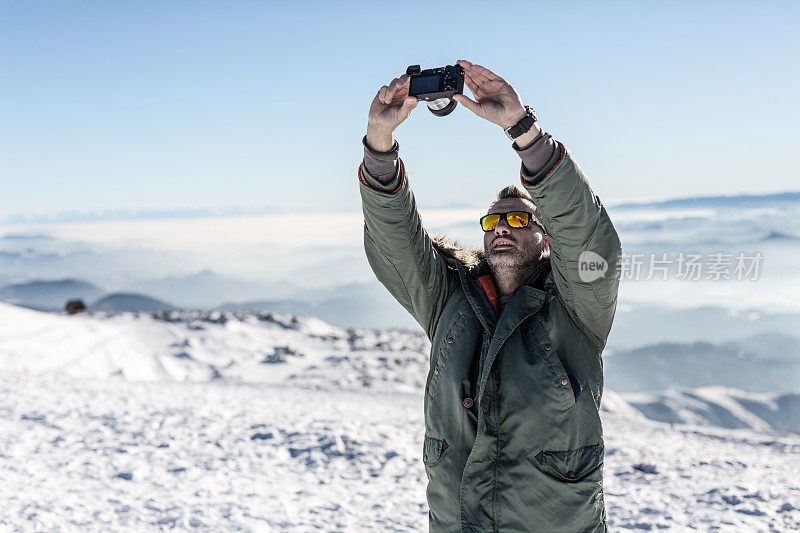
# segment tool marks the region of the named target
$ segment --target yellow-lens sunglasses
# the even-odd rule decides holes
[[[504,216],[508,225],[510,228],[520,228],[527,227],[531,221],[541,226],[538,220],[530,212],[518,211],[510,211],[512,212],[500,213],[494,213],[483,216],[480,220],[480,223],[483,231],[491,231],[495,229]]]

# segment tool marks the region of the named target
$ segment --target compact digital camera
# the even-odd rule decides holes
[[[406,73],[410,78],[409,96],[413,96],[420,100],[426,101],[429,109],[435,116],[445,116],[451,113],[457,105],[456,101],[452,99],[453,94],[463,94],[464,70],[460,65],[454,65],[424,70],[421,70],[420,65],[408,66]]]

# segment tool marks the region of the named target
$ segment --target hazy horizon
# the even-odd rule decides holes
[[[207,206],[191,209],[162,209],[145,208],[139,209],[94,209],[82,211],[65,210],[47,214],[18,212],[9,214],[0,219],[0,228],[18,227],[21,231],[32,225],[41,224],[108,222],[112,221],[173,219],[241,217],[264,215],[283,214],[293,212],[294,208],[269,206],[251,208],[240,206],[225,208]],[[756,193],[709,195],[671,195],[656,197],[640,197],[603,203],[610,209],[615,207],[630,208],[640,205],[645,206],[651,204],[695,199],[701,201],[718,199],[741,198],[761,198],[782,195],[793,195],[800,194],[800,189],[786,189]],[[491,198],[485,202],[447,202],[443,204],[433,202],[417,201],[421,210],[476,209],[484,209]],[[315,214],[360,212],[360,210],[347,207],[314,210]]]

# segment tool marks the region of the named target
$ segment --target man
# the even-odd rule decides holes
[[[618,285],[616,270],[621,245],[610,218],[568,150],[539,128],[511,85],[488,69],[462,60],[466,84],[475,99],[459,94],[455,99],[475,114],[517,134],[513,146],[522,159],[521,180],[526,192],[512,186],[504,189],[481,222],[484,233],[484,253],[461,250],[439,239],[432,240],[424,229],[393,132],[408,117],[418,102],[408,95],[409,78],[403,75],[380,89],[371,106],[359,179],[365,220],[364,239],[368,260],[377,277],[425,330],[432,343],[424,400],[425,431],[423,457],[427,476],[430,531],[511,532],[521,531],[570,532],[607,530],[602,486],[603,440],[599,412],[603,383],[601,355],[615,314]]]

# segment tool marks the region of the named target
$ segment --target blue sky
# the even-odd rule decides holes
[[[435,4],[426,3],[112,2],[21,2],[0,3],[0,221],[14,214],[46,215],[64,211],[270,208],[336,211],[360,208],[356,177],[369,104],[378,88],[415,63],[431,68],[465,58],[491,68],[511,82],[540,116],[541,124],[572,150],[596,191],[607,204],[630,199],[797,190],[800,138],[799,3],[712,2],[470,3]],[[502,186],[518,182],[518,160],[500,129],[461,108],[447,118],[436,118],[420,105],[396,134],[420,205],[486,204]]]

